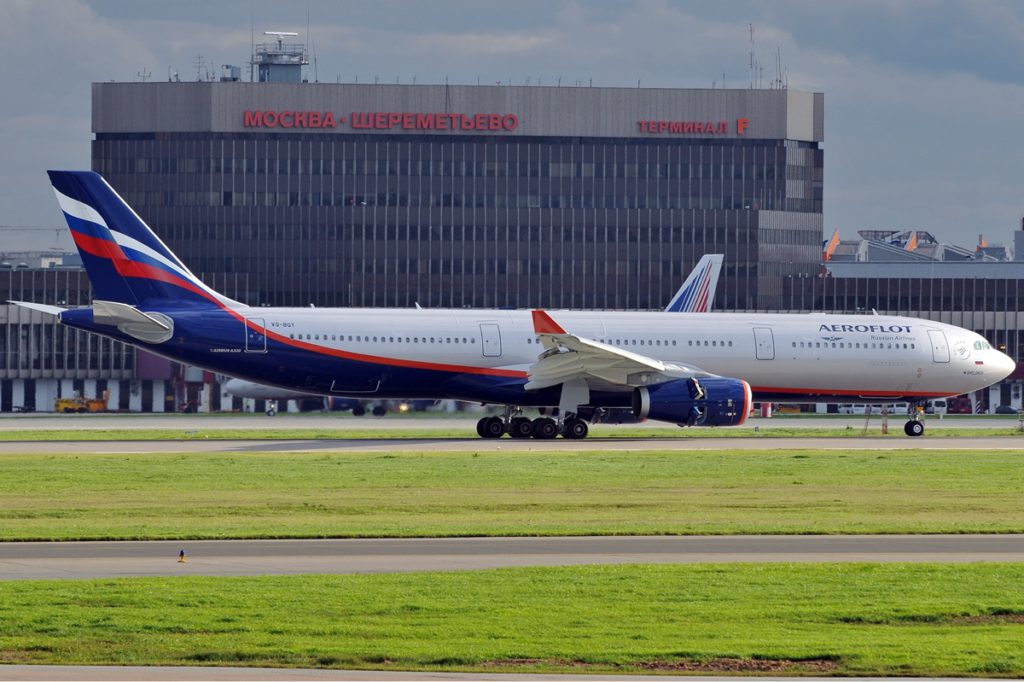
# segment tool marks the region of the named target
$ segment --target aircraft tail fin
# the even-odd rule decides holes
[[[242,305],[217,293],[200,281],[99,174],[88,171],[51,171],[47,173],[81,256],[94,291],[94,299],[135,306],[150,301],[198,302],[222,304],[237,307]]]
[[[665,309],[665,312],[708,312],[711,308],[724,258],[722,254],[707,254],[702,257]]]

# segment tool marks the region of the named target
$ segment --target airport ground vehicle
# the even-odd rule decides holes
[[[597,408],[631,407],[636,416],[688,426],[724,426],[744,423],[754,399],[777,402],[858,401],[878,403],[900,400],[922,404],[927,400],[977,390],[1009,376],[1016,364],[973,332],[943,323],[897,316],[567,311],[253,308],[215,292],[193,275],[97,173],[51,170],[51,180],[94,289],[93,306],[71,310],[23,301],[19,305],[58,316],[62,324],[124,341],[166,357],[247,380],[293,390],[360,399],[452,399],[507,406],[503,416],[480,419],[477,432],[483,437],[586,437],[589,425],[580,415]],[[558,416],[527,420],[521,413],[523,407],[558,407]],[[904,429],[908,435],[922,435],[925,425],[916,409]]]
[[[94,413],[103,412],[108,409],[107,400],[103,398],[98,398],[90,399],[79,396],[59,398],[55,401],[54,411],[58,413]]]

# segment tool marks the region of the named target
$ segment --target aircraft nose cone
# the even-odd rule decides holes
[[[995,354],[995,360],[993,364],[997,374],[999,375],[999,380],[1001,380],[1012,374],[1016,367],[1015,361],[1002,352],[996,351]]]

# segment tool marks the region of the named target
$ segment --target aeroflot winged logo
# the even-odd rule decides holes
[[[884,333],[911,333],[911,325],[865,325],[835,324],[829,325],[825,324],[821,324],[819,328],[819,332],[861,332]]]

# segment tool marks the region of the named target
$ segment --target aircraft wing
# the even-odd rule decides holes
[[[535,331],[545,349],[528,371],[530,379],[524,388],[528,390],[539,389],[584,379],[592,388],[626,388],[659,383],[667,379],[708,375],[697,368],[676,363],[668,363],[633,352],[572,334],[565,330],[545,311],[536,310],[532,312]]]

